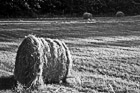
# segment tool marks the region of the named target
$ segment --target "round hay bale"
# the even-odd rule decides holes
[[[23,41],[19,47],[16,58],[14,75],[18,82],[28,88],[32,86],[33,87],[38,88],[43,85],[49,83],[56,83],[65,82],[67,77],[70,72],[72,62],[70,52],[68,48],[65,44],[64,42],[57,40],[53,40],[48,38],[46,39],[42,38],[38,38],[32,35],[28,35]]]
[[[41,42],[40,43],[39,39],[32,35],[30,35],[26,37],[21,44],[18,49],[16,58],[15,67],[14,73],[16,80],[24,86],[28,88],[32,85],[37,85],[37,83],[41,85],[43,84],[42,75],[42,67],[41,67],[43,64],[42,60],[43,50],[42,51],[43,46]]]
[[[87,12],[86,11],[83,15],[83,19],[92,19],[92,14]]]
[[[116,17],[124,17],[125,15],[122,11],[118,11],[116,14]]]
[[[48,45],[46,46],[49,47],[48,54],[46,54],[46,55],[48,62],[47,62],[45,66],[44,64],[43,72],[43,76],[46,84],[47,83],[55,83],[66,82],[66,79],[70,71],[69,71],[71,68],[72,61],[71,60],[71,56],[69,50],[65,44],[64,42],[57,40],[53,40],[48,38],[44,40],[43,38],[42,40],[45,44],[45,42],[49,43],[44,45]]]

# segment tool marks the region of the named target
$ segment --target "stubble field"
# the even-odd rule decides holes
[[[3,87],[10,81],[4,81],[3,77],[7,77],[13,73],[14,69],[15,60],[16,54],[18,47],[26,35],[33,34],[39,37],[50,38],[56,38],[64,41],[69,48],[72,55],[73,63],[72,73],[76,80],[68,80],[72,83],[68,85],[64,84],[48,84],[44,90],[40,91],[42,93],[101,93],[140,93],[140,16],[131,17],[125,17],[121,18],[109,17],[98,17],[93,20],[88,21],[81,18],[70,18],[34,19],[1,19],[0,22],[0,86],[0,92],[11,93],[19,92],[15,89],[10,89],[7,87]]]

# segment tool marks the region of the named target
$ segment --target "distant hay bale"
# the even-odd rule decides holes
[[[116,17],[124,17],[125,15],[122,11],[118,11],[116,14]]]
[[[83,19],[92,19],[92,14],[87,12],[86,11],[83,15]]]
[[[32,35],[28,35],[23,41],[19,47],[16,58],[14,75],[15,75],[16,80],[23,85],[28,88],[31,87],[36,87],[38,88],[43,85],[49,83],[56,83],[65,82],[67,77],[70,73],[71,65],[72,65],[72,61],[70,52],[68,48],[65,44],[64,42],[47,38],[47,39],[42,38],[38,38]]]

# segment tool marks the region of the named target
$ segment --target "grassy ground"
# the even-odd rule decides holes
[[[51,19],[1,19],[0,22],[0,77],[1,75],[0,82],[0,92],[11,93],[17,92],[19,90],[14,90],[9,87],[7,87],[9,82],[13,83],[14,81],[8,81],[7,77],[12,74],[14,69],[14,64],[17,50],[24,37],[29,34],[34,34],[37,36],[46,38],[47,37],[52,38],[56,38],[60,39],[65,42],[68,46],[71,52],[73,60],[73,74],[76,78],[75,81],[69,80],[70,82],[74,82],[69,85],[61,84],[63,85],[55,84],[48,84],[44,90],[40,91],[40,93],[80,93],[78,92],[87,93],[140,93],[140,16],[134,17],[115,18],[111,17],[99,17],[94,20],[89,21],[78,18],[64,19],[66,18],[58,19],[57,18]],[[14,78],[10,77],[11,80]]]

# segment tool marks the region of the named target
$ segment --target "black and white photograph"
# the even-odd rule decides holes
[[[0,0],[0,93],[140,93],[140,0]]]

